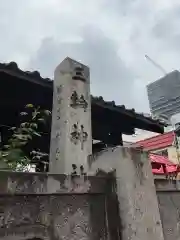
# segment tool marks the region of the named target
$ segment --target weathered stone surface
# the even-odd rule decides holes
[[[55,173],[68,174],[72,172],[72,164],[77,164],[77,173],[79,173],[81,164],[86,172],[88,167],[88,156],[92,154],[92,144],[91,121],[91,110],[90,85],[89,68],[86,66],[67,57],[56,69],[54,75],[54,82],[53,103],[52,118],[51,139],[50,162],[50,172]]]
[[[67,175],[62,174],[58,175],[54,174],[30,173],[18,173],[12,172],[0,171],[0,194],[13,194],[17,193],[30,194],[46,194],[69,193],[105,193],[107,189],[107,181],[109,181],[109,178],[97,178],[93,176],[74,176],[74,177]]]
[[[95,239],[106,239],[104,207],[104,198],[100,196],[95,198],[92,196],[82,195],[80,196],[74,195],[69,196],[65,195],[60,196],[13,196],[15,197],[5,196],[0,198],[0,239],[5,239],[6,236],[24,237],[25,239],[32,235],[43,238],[54,239],[64,239],[71,240],[82,239],[86,240]],[[95,230],[92,221],[92,213],[94,210],[98,216],[98,222],[94,217],[93,221],[97,224]],[[96,209],[92,208],[96,206]]]
[[[20,237],[24,236],[28,238],[28,237],[33,235],[38,237],[45,238],[49,236],[48,229],[50,222],[48,218],[48,208],[49,210],[48,202],[48,198],[40,196],[0,196],[0,220],[1,218],[0,227],[0,240],[7,236],[15,237],[20,236]]]
[[[163,179],[155,179],[155,184],[157,192],[158,191],[170,191],[168,192],[179,191],[180,189],[180,181]]]
[[[179,240],[180,238],[180,194],[179,185],[177,188],[177,185],[180,181],[176,181],[161,179],[162,180],[157,179],[159,180],[155,180],[155,182],[157,193],[161,218],[163,229],[164,235],[164,239],[167,240]]]
[[[106,197],[109,193],[108,184],[109,178],[84,177],[78,176],[74,177],[63,175],[40,174],[4,172],[0,172],[1,179],[0,192],[0,240],[21,239],[28,239],[35,238],[57,240],[74,240],[78,239],[89,240],[106,240],[108,235],[106,208]]]
[[[134,149],[122,147],[115,148],[111,148],[105,151],[95,159],[91,166],[91,170],[95,172],[99,168],[108,172],[113,170],[111,169],[116,169],[116,179],[117,187],[116,189],[118,197],[119,203],[119,210],[121,221],[122,229],[121,230],[123,240],[131,239],[132,240],[137,240],[141,239],[148,240],[163,240],[163,234],[157,199],[153,177],[151,167],[146,153],[143,153]]]

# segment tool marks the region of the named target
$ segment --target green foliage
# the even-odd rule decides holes
[[[51,114],[51,112],[47,110],[41,110],[40,107],[36,108],[31,104],[27,104],[24,111],[20,113],[20,117],[23,121],[19,125],[18,127],[13,127],[8,131],[11,131],[11,136],[9,139],[7,144],[1,147],[0,152],[0,159],[1,163],[5,163],[8,168],[14,170],[18,171],[22,171],[27,170],[27,167],[32,163],[36,165],[40,162],[44,163],[43,162],[44,157],[49,155],[40,151],[35,151],[32,147],[32,143],[35,138],[41,138],[42,134],[39,130],[41,126],[46,124]]]

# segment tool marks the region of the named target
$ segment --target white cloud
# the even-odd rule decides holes
[[[179,0],[114,0],[110,1],[106,0],[33,0],[29,1],[19,0],[8,0],[4,1],[0,0],[0,20],[1,42],[0,61],[16,61],[23,69],[38,69],[43,76],[52,76],[53,70],[60,61],[68,55],[84,62],[91,67],[92,94],[97,95],[101,95],[110,100],[114,100],[119,104],[124,104],[130,107],[134,107],[139,111],[148,111],[148,103],[146,93],[145,85],[163,75],[162,72],[145,59],[144,55],[147,54],[165,68],[167,72],[175,69],[179,69],[180,55],[180,48],[179,46],[180,34],[179,26],[180,22],[180,4]]]

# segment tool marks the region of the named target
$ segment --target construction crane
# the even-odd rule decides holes
[[[160,65],[155,62],[147,55],[145,55],[145,58],[149,61],[155,66],[163,72],[163,74],[165,74],[166,76],[167,73]]]

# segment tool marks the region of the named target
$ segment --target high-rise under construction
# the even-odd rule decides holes
[[[180,72],[176,70],[166,75],[160,79],[148,85],[147,84],[147,89],[150,108],[151,114],[155,117],[165,117],[169,119],[175,114],[180,112]]]

